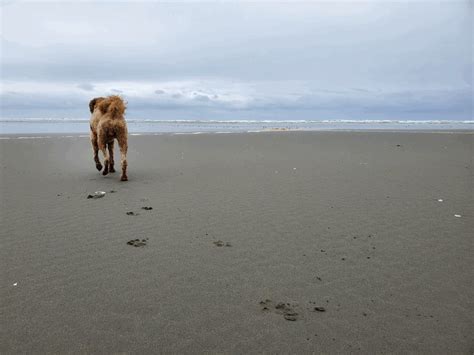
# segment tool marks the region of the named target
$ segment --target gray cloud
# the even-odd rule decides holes
[[[207,95],[195,94],[194,95],[194,100],[200,101],[202,102],[206,102],[210,101],[210,99]]]
[[[422,89],[410,91],[379,90],[375,91],[363,89],[354,92],[352,88],[330,91],[307,88],[296,93],[287,94],[278,87],[290,85],[285,82],[256,82],[238,85],[239,89],[226,86],[226,81],[218,82],[207,82],[201,81],[197,83],[177,82],[162,85],[176,86],[172,95],[155,95],[154,84],[150,83],[143,87],[132,83],[125,84],[139,89],[137,93],[123,93],[124,98],[129,102],[128,117],[157,118],[163,116],[164,112],[178,114],[181,118],[190,112],[204,114],[210,119],[223,119],[227,118],[240,119],[258,118],[275,119],[317,119],[340,118],[366,119],[371,118],[382,119],[470,119],[472,112],[472,95],[470,87],[459,89]],[[50,109],[55,115],[60,111],[62,116],[88,117],[87,105],[91,97],[114,90],[101,83],[95,85],[95,91],[76,90],[74,85],[66,84],[59,86],[51,86],[49,90],[38,91],[35,83],[26,91],[19,90],[14,84],[1,94],[2,108],[6,114],[15,116]],[[211,86],[217,94],[205,94]],[[189,93],[182,88],[191,86]],[[268,87],[273,87],[274,91],[268,92]],[[199,86],[199,91],[191,90]]]

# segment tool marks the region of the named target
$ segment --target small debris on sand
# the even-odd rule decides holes
[[[95,192],[93,193],[95,194],[89,194],[87,197],[87,199],[96,199],[101,198],[105,196],[106,192],[102,191],[97,191]]]
[[[150,210],[154,209],[151,207],[144,206],[146,207],[141,207],[141,209],[146,210]]]
[[[139,214],[132,211],[128,211],[130,212],[126,212],[126,215],[135,216],[139,215]]]
[[[326,309],[323,307],[314,307],[314,311],[319,312],[326,312]]]
[[[462,216],[458,214],[455,214],[454,217],[459,218],[463,217]]]

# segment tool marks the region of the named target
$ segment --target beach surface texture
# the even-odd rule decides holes
[[[136,136],[129,137],[129,182],[119,182],[120,157],[116,146],[116,173],[103,177],[94,167],[88,137],[62,137],[0,140],[0,160],[1,224],[0,353],[311,353],[407,353],[468,354],[474,351],[474,325],[473,240],[474,222],[473,133],[359,132],[271,132],[267,133]]]

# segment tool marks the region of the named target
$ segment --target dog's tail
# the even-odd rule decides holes
[[[107,98],[99,103],[99,108],[102,113],[102,114],[109,113],[112,119],[119,118],[121,118],[124,114],[126,109],[126,105],[124,101],[121,97],[116,95],[112,95]]]

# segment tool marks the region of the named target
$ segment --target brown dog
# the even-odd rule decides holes
[[[127,181],[127,158],[126,158],[128,147],[127,136],[128,134],[126,122],[124,116],[126,106],[123,100],[119,96],[113,95],[105,98],[101,97],[90,100],[89,107],[92,115],[90,121],[91,134],[90,134],[94,155],[93,155],[97,170],[102,171],[102,166],[98,154],[99,148],[104,156],[104,169],[102,174],[106,175],[110,172],[115,172],[113,151],[114,147],[114,139],[117,139],[119,145],[121,156],[121,164],[122,170],[121,181]]]

